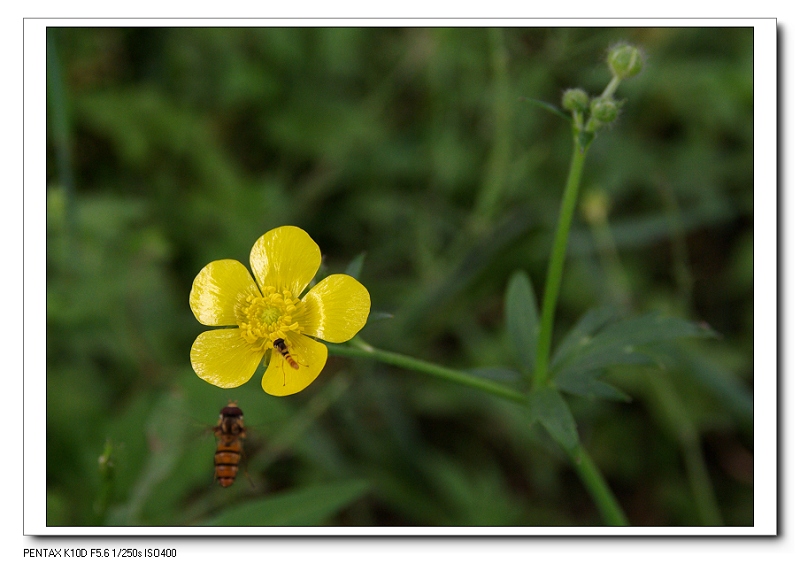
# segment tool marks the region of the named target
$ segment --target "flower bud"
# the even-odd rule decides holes
[[[589,109],[589,96],[584,90],[576,88],[565,90],[562,99],[562,104],[563,108],[569,111],[584,113]]]
[[[619,109],[619,104],[610,98],[594,98],[591,103],[591,118],[597,122],[603,124],[607,124],[613,122],[617,117]]]
[[[628,44],[621,43],[611,48],[608,54],[607,62],[613,75],[620,79],[624,79],[635,76],[641,71],[643,64],[643,58],[641,50]]]

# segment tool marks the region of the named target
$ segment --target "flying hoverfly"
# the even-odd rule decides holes
[[[243,451],[242,441],[246,436],[246,431],[243,421],[243,413],[234,401],[229,401],[228,405],[221,409],[218,422],[214,429],[214,433],[217,439],[217,444],[214,459],[215,470],[214,477],[222,487],[228,487],[234,483]]]

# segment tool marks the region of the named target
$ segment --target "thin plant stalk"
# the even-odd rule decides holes
[[[480,377],[424,361],[416,358],[393,352],[378,349],[360,341],[357,348],[350,346],[329,344],[328,349],[330,354],[339,356],[361,358],[367,358],[405,369],[426,374],[464,386],[479,390],[495,396],[521,404],[527,404],[529,398],[524,394]]]
[[[534,388],[546,386],[555,312],[567,249],[570,229],[579,191],[581,177],[587,149],[580,144],[577,134],[573,139],[573,152],[568,176],[561,206],[561,210],[547,273],[537,349],[533,384]]]
[[[570,456],[574,468],[587,489],[593,498],[596,505],[607,525],[618,526],[628,526],[629,522],[601,473],[583,447],[579,445],[577,457]]]
[[[533,383],[534,390],[545,386],[548,381],[548,370],[555,313],[568,243],[570,228],[576,205],[586,153],[598,129],[614,121],[620,106],[611,99],[622,79],[636,75],[641,69],[641,55],[633,46],[619,45],[609,53],[608,60],[612,78],[600,97],[590,101],[583,90],[568,90],[562,101],[564,107],[571,110],[573,115],[573,151],[547,274],[545,288]],[[584,116],[588,111],[590,117],[584,122]]]

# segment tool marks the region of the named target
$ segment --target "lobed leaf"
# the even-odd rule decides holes
[[[536,389],[531,396],[532,422],[540,422],[551,436],[566,450],[573,454],[577,452],[579,442],[576,422],[566,402],[555,387],[550,386]]]
[[[717,335],[707,326],[679,318],[660,315],[656,313],[651,313],[643,316],[614,323],[605,328],[597,338],[607,342],[617,342],[621,341],[627,344],[643,345],[691,336],[708,337]]]
[[[708,337],[716,334],[706,326],[678,318],[663,316],[654,313],[598,327],[609,314],[595,313],[586,316],[567,337],[554,358],[552,369],[555,376],[567,370],[578,371],[591,371],[617,364],[649,364],[655,362],[651,351],[645,351],[648,347],[686,337]],[[593,328],[599,331],[595,336],[588,332]]]
[[[570,353],[577,345],[588,343],[594,334],[618,315],[617,309],[612,306],[602,306],[604,307],[594,308],[588,311],[564,338],[555,353],[551,364],[551,368],[556,368]]]
[[[578,396],[590,398],[596,398],[629,402],[632,400],[630,396],[613,386],[598,380],[592,373],[568,372],[558,376],[554,379],[554,383],[561,391]]]
[[[512,275],[507,287],[505,297],[505,312],[506,328],[512,344],[516,361],[525,374],[529,376],[533,371],[540,326],[534,291],[526,272],[519,270]]]

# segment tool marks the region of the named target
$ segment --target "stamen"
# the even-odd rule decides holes
[[[237,324],[240,329],[242,337],[250,344],[253,351],[268,351],[277,338],[285,338],[287,331],[302,333],[303,327],[297,322],[299,301],[288,289],[279,294],[274,286],[270,286],[265,289],[265,296],[249,295],[240,301],[236,308]]]

